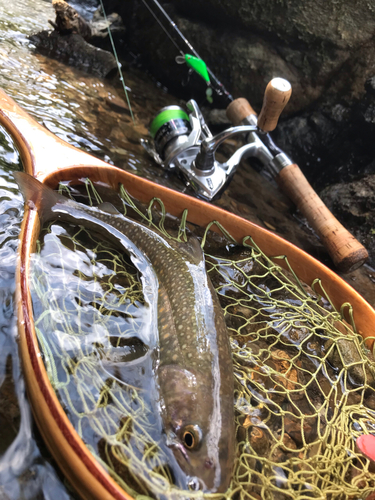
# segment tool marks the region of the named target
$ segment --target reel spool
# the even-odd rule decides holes
[[[171,105],[161,109],[151,122],[150,127],[150,134],[154,141],[155,150],[163,161],[174,151],[179,149],[183,144],[187,143],[189,135],[192,130],[188,115],[184,109],[176,105]]]

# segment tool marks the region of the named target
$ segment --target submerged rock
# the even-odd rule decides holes
[[[361,348],[358,341],[356,341],[352,338],[341,338],[334,341],[330,338],[326,343],[325,348],[328,353],[327,358],[334,368],[341,370],[344,368],[348,375],[348,379],[351,385],[355,387],[366,385],[373,388],[375,385],[374,375],[369,365],[366,361],[365,355],[361,352]]]

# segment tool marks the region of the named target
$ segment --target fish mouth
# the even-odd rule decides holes
[[[187,475],[186,478],[185,488],[193,492],[197,492],[200,491],[206,493],[215,493],[217,490],[217,488],[209,488],[203,479],[197,476],[193,475]],[[192,464],[188,454],[185,448],[182,443],[176,442],[178,443],[170,443],[169,446],[174,450],[178,450],[184,461],[191,466]],[[180,467],[183,471],[183,466],[179,459],[176,457]]]
[[[186,462],[190,464],[190,461],[189,456],[184,446],[180,443],[175,443],[177,444],[173,444],[173,448],[174,448],[180,452],[185,460],[186,460]]]

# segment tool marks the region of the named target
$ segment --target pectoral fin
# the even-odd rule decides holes
[[[192,263],[198,265],[204,260],[204,256],[203,251],[197,238],[191,236],[187,242],[179,242],[178,245],[179,250],[183,252]]]
[[[70,203],[70,200],[54,191],[34,177],[24,172],[13,172],[13,175],[18,185],[26,203],[30,206],[29,207],[38,211],[39,218],[44,222],[53,218],[56,217],[51,209],[56,205],[65,205]]]
[[[107,202],[102,202],[98,207],[98,209],[104,212],[114,215],[119,215],[120,213],[111,203]]]

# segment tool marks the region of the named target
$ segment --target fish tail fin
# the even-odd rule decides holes
[[[32,176],[23,172],[13,172],[13,175],[18,185],[26,203],[28,204],[30,208],[37,209],[40,218],[43,223],[53,217],[52,207],[59,203],[66,203],[70,201],[51,189]]]

